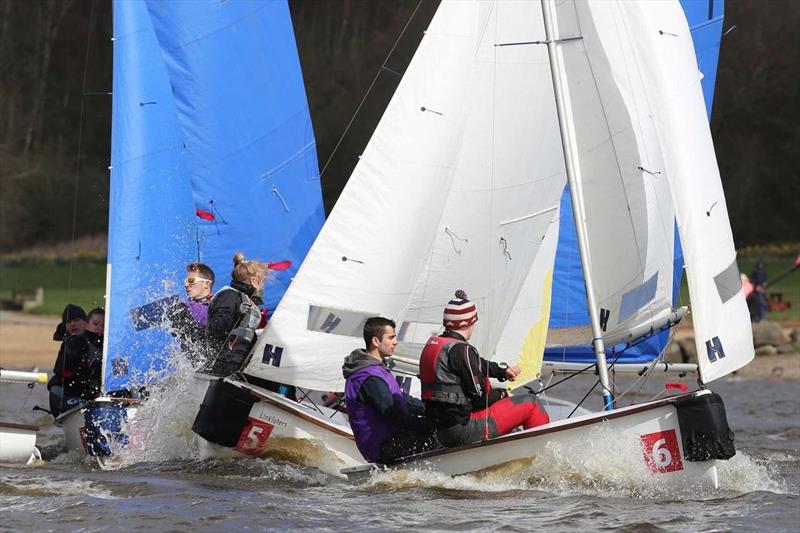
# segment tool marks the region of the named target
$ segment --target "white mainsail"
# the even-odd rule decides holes
[[[440,327],[442,307],[460,287],[479,305],[480,323],[474,342],[487,357],[493,353],[533,261],[555,216],[564,176],[546,49],[524,44],[543,35],[540,2],[505,2],[455,1],[441,5],[370,142],[323,229],[257,345],[245,373],[319,390],[342,390],[340,367],[343,356],[362,345],[361,331],[365,318],[379,314],[397,319],[404,341],[422,340]]]
[[[553,227],[565,176],[548,62],[540,2],[445,2],[441,5],[370,142],[329,219],[255,349],[246,373],[317,390],[340,390],[344,382],[338,370],[342,356],[361,344],[361,329],[367,317],[381,314],[398,320],[401,355],[417,356],[422,342],[440,328],[441,308],[457,288],[465,289],[478,306],[481,323],[472,341],[486,357],[538,359],[546,327],[541,323],[549,308],[549,282],[554,256]],[[700,199],[722,197],[698,80],[693,78],[692,95],[682,95],[663,113],[673,87],[671,76],[694,74],[691,39],[685,31],[685,56],[670,57],[675,74],[655,73],[667,59],[650,60],[649,53],[672,54],[672,49],[655,50],[662,11],[687,26],[678,3],[564,2],[557,4],[555,21],[577,158],[582,178],[573,192],[584,209],[589,268],[605,337],[618,337],[671,314],[674,217],[676,210],[685,243],[704,242],[709,235],[729,235],[728,265],[735,264],[727,215],[721,228],[688,228],[685,214],[695,200],[691,187],[709,189]],[[703,186],[687,168],[689,158],[712,168],[718,183]],[[681,135],[690,124],[692,137],[708,137],[705,148],[686,151]],[[713,263],[710,290],[727,280],[725,268]],[[687,263],[697,262],[699,246],[688,244]],[[590,342],[587,331],[576,331],[569,343]],[[708,339],[713,348],[721,337],[719,331]]]
[[[683,12],[677,2],[660,3],[629,5],[623,12],[626,27],[641,28],[639,39],[634,44],[637,61],[646,79],[653,81],[648,86],[648,95],[662,148],[685,257],[687,277],[692,306],[692,318],[701,376],[706,383],[723,376],[747,364],[754,356],[751,325],[740,280],[730,223],[708,123],[696,61],[689,29]]]

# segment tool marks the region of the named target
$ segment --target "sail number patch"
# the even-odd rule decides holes
[[[641,435],[641,444],[645,462],[652,473],[664,473],[683,470],[684,468],[682,461],[676,433],[674,429]]]
[[[258,455],[268,439],[274,427],[273,425],[261,420],[252,417],[248,417],[248,422],[243,429],[237,444],[234,449],[242,453],[249,455]]]

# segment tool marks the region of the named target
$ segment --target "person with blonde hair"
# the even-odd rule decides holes
[[[247,260],[240,251],[233,256],[233,267],[230,284],[220,289],[212,298],[208,310],[208,322],[207,326],[210,351],[210,373],[219,376],[228,376],[238,371],[256,341],[256,331],[262,320],[261,306],[264,285],[269,275],[267,263],[255,260]]]

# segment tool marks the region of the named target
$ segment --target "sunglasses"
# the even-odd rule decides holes
[[[207,282],[211,283],[211,280],[203,278],[197,277],[188,277],[184,280],[184,284],[189,285],[193,285],[200,282]]]

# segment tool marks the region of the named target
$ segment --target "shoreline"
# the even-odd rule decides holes
[[[60,344],[52,339],[52,335],[61,317],[32,315],[0,311],[0,367],[21,370],[35,370],[51,372]],[[735,378],[748,379],[785,379],[800,380],[800,353],[755,356],[753,362],[731,375]],[[679,327],[676,336],[683,334],[687,330]]]

